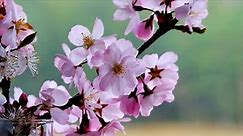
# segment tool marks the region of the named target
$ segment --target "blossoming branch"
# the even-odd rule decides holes
[[[68,39],[76,47],[71,50],[67,44],[63,43],[62,46],[64,54],[59,54],[55,57],[54,62],[55,67],[60,71],[64,83],[71,87],[75,87],[77,92],[75,96],[70,95],[68,89],[52,80],[45,81],[41,87],[38,97],[24,93],[20,88],[14,88],[14,98],[10,99],[10,106],[6,106],[9,100],[7,93],[9,93],[9,84],[11,78],[22,73],[28,66],[33,74],[37,73],[36,63],[38,60],[32,44],[35,40],[35,33],[32,27],[27,21],[26,17],[20,6],[11,1],[1,1],[2,4],[0,12],[1,18],[1,48],[0,53],[1,59],[1,73],[2,81],[0,85],[3,91],[3,95],[0,95],[0,110],[5,117],[12,117],[9,109],[10,107],[16,111],[21,115],[29,115],[27,119],[53,119],[55,132],[69,136],[115,136],[118,131],[124,132],[124,126],[120,123],[130,121],[130,117],[149,116],[154,107],[158,106],[165,102],[170,102],[174,101],[174,96],[173,91],[179,79],[177,62],[178,56],[173,52],[168,51],[161,55],[154,54],[146,55],[141,58],[137,57],[155,42],[159,38],[171,30],[177,30],[191,34],[192,32],[201,33],[205,33],[205,28],[202,24],[202,20],[207,17],[207,0],[112,0],[117,8],[114,14],[114,20],[119,21],[130,20],[124,34],[132,32],[136,37],[144,42],[137,50],[130,40],[122,39],[118,39],[115,34],[104,36],[105,29],[102,21],[97,17],[94,22],[93,28],[89,29],[82,25],[76,25],[72,27],[68,35]],[[92,70],[96,70],[96,76],[92,81],[87,79],[86,74],[82,67],[86,65]],[[140,19],[139,13],[146,11],[151,14],[146,18]]]

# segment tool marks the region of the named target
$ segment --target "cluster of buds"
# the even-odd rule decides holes
[[[76,25],[72,27],[68,35],[68,39],[76,48],[70,49],[68,45],[63,42],[62,47],[65,55],[59,54],[55,57],[54,62],[55,67],[59,70],[64,83],[70,87],[68,89],[52,80],[48,80],[44,82],[40,89],[38,97],[32,95],[28,95],[18,88],[14,88],[14,98],[9,101],[11,109],[17,112],[19,116],[24,115],[29,115],[26,119],[53,119],[55,132],[69,136],[115,136],[118,131],[124,132],[124,126],[120,123],[130,121],[130,117],[149,116],[154,107],[158,106],[165,102],[170,102],[174,101],[173,91],[179,78],[177,65],[175,64],[178,58],[176,54],[172,52],[166,52],[160,56],[156,54],[146,55],[141,58],[137,57],[158,38],[170,30],[175,29],[190,33],[195,32],[202,33],[205,29],[201,23],[202,19],[207,16],[207,0],[112,0],[118,8],[114,15],[114,19],[120,21],[130,19],[129,24],[124,34],[132,32],[140,39],[147,41],[137,50],[130,41],[125,39],[118,39],[115,34],[104,36],[104,27],[103,23],[98,17],[95,19],[92,31],[82,25]],[[26,53],[33,52],[31,44],[34,40],[35,34],[29,24],[25,22],[27,20],[18,18],[17,21],[21,21],[23,25],[20,30],[16,29],[16,21],[12,21],[10,26],[2,36],[2,40],[14,31],[17,45],[8,44],[3,48],[7,54],[17,52],[17,55],[22,50]],[[0,112],[9,115],[5,117],[12,119],[14,114],[9,113],[9,109],[4,109],[7,99],[2,95],[0,95]],[[88,79],[84,70],[85,65],[96,73],[96,77],[91,80]],[[140,21],[138,11],[148,11],[153,13],[147,19]],[[74,87],[77,92],[75,96],[71,96],[68,90]],[[179,20],[184,20],[185,24],[181,25],[177,25]],[[158,25],[158,30],[154,33],[155,21]],[[18,34],[26,33],[31,30],[31,34],[20,36]],[[24,46],[20,44],[27,40]],[[24,57],[27,61],[29,57]],[[6,32],[8,35],[4,36]]]

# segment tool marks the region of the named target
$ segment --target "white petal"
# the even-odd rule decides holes
[[[70,32],[69,33],[68,37],[70,42],[75,45],[78,46],[82,46],[83,44],[83,36],[88,36],[90,35],[90,31],[88,30],[89,29],[81,25],[77,25],[73,27],[72,27]]]

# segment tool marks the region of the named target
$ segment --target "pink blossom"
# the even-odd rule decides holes
[[[100,39],[103,35],[104,31],[104,26],[102,21],[98,18],[95,19],[97,20],[95,20],[92,33],[89,30],[89,29],[84,26],[80,25],[77,25],[71,28],[71,32],[70,30],[68,37],[71,43],[75,45],[76,46],[80,46],[84,45],[86,49],[88,49],[95,45],[95,42]]]
[[[140,108],[140,112],[142,116],[149,116],[151,111],[152,111],[153,107],[153,106],[157,106],[161,105],[164,101],[168,102],[172,102],[174,99],[174,94],[173,96],[172,92],[174,89],[174,85],[170,83],[161,83],[160,85],[152,88],[145,87],[144,92],[145,93],[140,93],[143,95],[139,95],[139,102],[141,107]]]
[[[140,63],[136,60],[136,56],[137,52],[131,44],[127,44],[131,42],[129,42],[122,40],[121,40],[117,42],[108,47],[109,48],[105,50],[103,60],[104,64],[99,68],[100,77],[101,75],[99,86],[101,90],[105,91],[112,90],[113,94],[117,95],[128,94],[133,90],[137,84],[137,78],[136,80],[137,73],[137,69]],[[128,43],[126,44],[120,44],[122,43]]]
[[[155,85],[159,85],[161,81],[162,82],[169,82],[175,85],[176,84],[179,77],[178,74],[178,68],[175,64],[178,58],[176,54],[172,52],[167,52],[165,53],[159,57],[158,56],[157,54],[147,55],[146,54],[143,58],[143,60],[147,69],[145,73],[145,78],[150,78],[148,79],[153,81],[151,82],[155,84]]]
[[[62,45],[64,51],[66,55],[67,56],[61,55],[57,55],[54,61],[55,67],[57,67],[60,72],[61,72],[62,76],[63,80],[64,78],[65,83],[70,83],[72,82],[75,75],[77,71],[77,67],[86,59],[87,55],[87,53],[85,49],[81,47],[75,48],[74,50],[70,50],[70,48],[65,44]],[[82,68],[78,70],[81,70],[82,72]]]
[[[104,28],[103,23],[99,18],[96,18],[93,28],[92,33],[85,26],[79,25],[74,26],[69,33],[68,37],[71,43],[77,46],[81,46],[83,45],[85,49],[86,49],[88,54],[87,59],[88,63],[91,68],[95,66],[96,67],[100,66],[100,61],[98,61],[97,56],[98,55],[103,53],[106,47],[116,40],[115,35],[108,36],[106,37],[102,37],[104,32]],[[95,61],[93,61],[93,57],[96,57]]]
[[[208,13],[207,6],[207,0],[194,0],[190,2],[190,3],[183,6],[179,7],[175,10],[175,14],[177,19],[184,19],[185,21],[185,25],[188,25],[190,29],[190,31],[193,31],[192,28],[193,27],[205,28],[204,27],[202,24],[202,20],[207,17]]]
[[[6,16],[3,17],[3,20],[0,21],[0,24],[2,36],[1,43],[8,46],[8,48],[12,49],[17,48],[17,44],[18,44],[27,36],[33,33],[34,33],[32,26],[27,22],[27,18],[21,6],[17,5],[13,0],[8,0],[3,3],[4,5],[6,2],[6,9],[5,7],[6,12]],[[4,30],[4,27],[8,28]]]
[[[70,95],[64,86],[58,86],[56,82],[54,81],[45,81],[42,86],[40,90],[39,96],[41,100],[44,104],[49,105],[61,106],[67,103],[70,97],[71,97]]]

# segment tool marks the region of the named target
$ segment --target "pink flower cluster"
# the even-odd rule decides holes
[[[28,66],[33,75],[37,74],[37,66],[38,58],[36,57],[36,53],[34,49],[33,44],[36,40],[35,36],[36,34],[31,25],[27,22],[27,18],[21,6],[16,4],[13,0],[0,0],[0,82],[4,77],[9,79],[14,77],[23,73]]]
[[[132,32],[134,33],[136,37],[142,40],[146,41],[151,38],[154,33],[156,22],[160,26],[167,21],[174,17],[175,19],[180,20],[185,22],[184,26],[188,27],[190,32],[193,32],[193,27],[201,29],[204,29],[204,26],[202,24],[202,20],[207,17],[208,13],[207,8],[207,0],[113,0],[113,2],[118,8],[114,14],[114,20],[119,21],[123,21],[129,19],[128,25],[125,31],[125,34]],[[148,11],[151,13],[149,17],[144,19],[140,19],[139,12]]]
[[[55,67],[60,71],[64,83],[69,86],[68,90],[64,85],[58,85],[54,80],[48,80],[44,82],[40,89],[38,97],[24,93],[20,88],[14,88],[14,97],[9,100],[4,95],[0,93],[0,113],[7,114],[7,119],[53,119],[55,132],[69,136],[115,136],[118,131],[124,132],[124,126],[120,123],[130,121],[130,117],[149,116],[154,107],[158,106],[166,102],[170,102],[174,101],[174,96],[173,92],[179,78],[178,72],[178,68],[176,64],[178,58],[176,54],[172,52],[166,52],[160,56],[156,54],[146,55],[140,59],[138,56],[143,51],[134,47],[131,41],[124,39],[118,39],[115,34],[104,37],[104,26],[102,21],[97,17],[94,22],[92,31],[82,25],[76,25],[72,27],[68,35],[68,39],[76,47],[72,49],[63,42],[62,47],[65,54],[59,54],[55,57],[54,62]],[[201,23],[203,19],[207,16],[207,0],[113,0],[113,2],[118,8],[114,14],[114,19],[118,21],[130,20],[127,28],[125,34],[132,32],[140,39],[146,41],[155,35],[150,42],[145,42],[143,46],[150,46],[154,39],[158,38],[164,34],[169,30],[174,29],[180,30],[184,32],[200,32],[204,27]],[[26,17],[20,6],[15,4],[13,0],[0,0],[0,34],[1,38],[0,55],[0,79],[8,79],[20,74],[28,67],[33,73],[37,73],[37,58],[32,44],[36,41],[35,34],[31,25],[27,23]],[[91,80],[88,79],[83,67],[86,65],[90,70],[96,71],[96,76]],[[146,19],[140,22],[139,11],[148,11],[152,14]],[[69,90],[73,87],[77,91],[76,95],[71,96]],[[160,34],[155,34],[155,23],[157,23]],[[175,26],[179,20],[183,20],[186,24]],[[14,114],[10,113],[9,109],[17,112]]]
[[[173,91],[178,79],[178,67],[174,64],[177,60],[177,55],[172,52],[167,52],[160,56],[154,54],[145,56],[141,59],[137,58],[137,50],[129,40],[122,39],[118,39],[113,35],[102,38],[104,27],[102,21],[98,17],[95,21],[92,34],[86,27],[79,25],[74,26],[69,33],[69,41],[78,47],[72,50],[65,44],[62,45],[65,55],[57,55],[54,61],[55,65],[60,72],[65,83],[74,86],[78,92],[76,96],[72,97],[64,86],[58,84],[54,81],[45,81],[42,86],[39,93],[39,98],[29,94],[28,96],[17,88],[15,88],[15,93],[14,98],[10,102],[11,104],[18,105],[17,108],[24,107],[28,112],[30,108],[36,117],[42,117],[49,114],[54,121],[54,127],[56,132],[72,136],[80,135],[99,136],[115,135],[116,131],[124,131],[124,127],[120,123],[131,120],[125,117],[132,116],[137,117],[140,115],[145,116],[149,116],[154,106],[158,106],[165,102],[172,102],[174,99]],[[90,69],[94,69],[97,73],[97,77],[92,81],[88,80],[82,66],[87,63]],[[6,101],[4,97],[0,95],[2,106]],[[68,107],[65,106],[71,103],[73,104]]]

